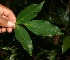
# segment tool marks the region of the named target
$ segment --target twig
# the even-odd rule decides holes
[[[67,8],[67,4],[63,2],[65,1],[61,0],[61,1]]]

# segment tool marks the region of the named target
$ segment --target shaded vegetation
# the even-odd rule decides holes
[[[20,25],[24,27],[25,27],[25,28],[28,32],[32,40],[33,46],[32,56],[29,55],[25,49],[23,49],[22,44],[21,46],[20,42],[17,41],[15,37],[14,31],[11,33],[6,33],[8,32],[1,34],[0,35],[0,60],[13,60],[11,59],[16,60],[70,60],[70,43],[69,45],[70,41],[69,42],[70,38],[70,23],[69,19],[70,13],[70,0],[45,0],[45,2],[42,8],[42,9],[34,19],[35,20],[43,20],[48,22],[58,27],[64,35],[54,35],[53,37],[51,36],[46,36],[36,35],[32,32],[27,29],[24,25]],[[0,3],[6,6],[12,10],[13,10],[14,14],[15,12],[16,18],[18,14],[25,8],[30,5],[35,4],[39,4],[44,0],[0,0]],[[50,29],[49,30],[50,32]]]

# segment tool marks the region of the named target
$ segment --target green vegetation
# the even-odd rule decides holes
[[[69,0],[67,1],[66,2],[61,0],[58,1],[54,0],[56,1],[51,0],[47,1],[49,0],[41,1],[34,1],[34,4],[31,0],[31,2],[27,1],[28,0],[23,1],[24,2],[26,6],[24,8],[24,4],[23,6],[22,0],[21,1],[17,0],[19,1],[14,0],[16,1],[7,1],[10,3],[6,3],[6,7],[7,6],[13,10],[17,17],[16,27],[14,28],[12,33],[6,33],[8,32],[1,34],[0,35],[0,59],[3,60],[65,60],[70,59],[69,57],[70,55],[68,54],[70,51],[70,26],[69,28],[70,24],[69,20],[70,10],[69,12],[70,7],[67,7],[70,5],[70,1]],[[20,5],[18,9],[18,6],[17,5],[18,3]],[[9,2],[13,2],[13,4],[12,4]],[[19,3],[21,2],[22,4],[20,4]],[[22,9],[20,9],[21,8],[22,6]],[[10,6],[12,7],[9,7]]]

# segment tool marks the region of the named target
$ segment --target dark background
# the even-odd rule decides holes
[[[53,38],[48,37],[38,36],[29,31],[28,31],[33,41],[33,45],[34,47],[33,51],[33,55],[31,58],[29,55],[22,47],[18,41],[17,40],[13,41],[14,33],[15,32],[9,33],[7,33],[7,32],[3,34],[0,34],[0,45],[5,46],[9,46],[12,47],[13,46],[18,47],[20,48],[16,51],[18,55],[17,54],[16,60],[36,60],[36,56],[40,51],[44,50],[59,49],[60,49],[60,45],[56,46],[58,45],[54,46],[56,45],[53,45],[52,41],[53,43]],[[41,19],[46,20],[53,24],[58,26],[59,28],[63,28],[64,26],[62,23],[62,22],[58,16],[57,11],[57,9],[62,8],[67,9],[68,1],[70,0],[45,0],[45,3],[42,10],[41,9],[41,13],[40,11],[38,15],[36,18],[33,19]],[[1,4],[9,8],[13,11],[17,18],[18,13],[20,13],[23,9],[32,4],[36,4],[35,3],[37,4],[43,1],[44,0],[0,0],[0,4]],[[65,60],[69,59],[70,55],[69,52],[70,54],[69,50],[63,55],[62,56],[60,50],[57,56],[57,60],[64,60],[67,59]],[[0,47],[0,60],[4,60],[7,55],[11,53],[10,51],[6,51],[1,49],[1,46]],[[44,57],[44,60],[49,60],[46,58],[46,54],[42,55],[38,60],[43,60]],[[49,18],[52,17],[55,19],[51,21],[50,22]],[[63,32],[67,34],[64,30]],[[57,18],[57,19],[54,18],[58,17]],[[57,21],[58,19],[58,23]],[[61,42],[60,44],[62,44]]]

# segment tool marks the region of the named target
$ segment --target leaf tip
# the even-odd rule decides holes
[[[42,5],[46,2],[44,1],[40,3],[42,4],[40,5]]]

